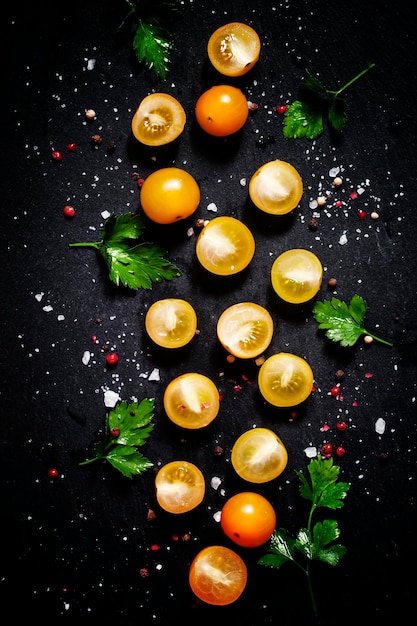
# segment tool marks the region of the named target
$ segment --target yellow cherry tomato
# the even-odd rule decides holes
[[[210,88],[199,97],[196,104],[195,111],[197,122],[204,131],[213,136],[222,137],[228,136],[235,133],[243,127],[248,117],[249,112],[247,99],[241,90],[236,87],[228,85],[217,85]]]
[[[238,22],[234,22],[223,25],[214,31],[208,41],[207,50],[209,58],[212,64],[217,71],[224,75],[233,77],[242,76],[251,70],[259,59],[261,46],[260,39],[257,33],[253,28],[246,24]]]
[[[222,509],[220,523],[225,534],[234,542],[243,547],[253,548],[261,546],[269,540],[276,526],[276,516],[275,511],[271,503],[263,496],[255,492],[242,492],[234,495],[227,500]]]
[[[202,601],[211,605],[224,606],[235,602],[241,595],[245,588],[247,581],[247,568],[241,557],[235,552],[229,548],[217,545],[212,545],[201,550],[192,561],[189,571],[189,584],[194,594]]]
[[[252,483],[264,483],[272,480],[278,477],[284,470],[288,461],[288,454],[286,448],[280,438],[271,429],[259,427],[248,430],[238,437],[233,446],[231,454],[231,462],[234,469],[240,478]]]
[[[283,215],[288,213],[297,207],[301,199],[303,191],[303,185],[301,177],[297,170],[290,164],[281,160],[274,160],[263,165],[254,173],[249,183],[249,195],[255,206],[265,213],[276,215]]]
[[[271,316],[267,310],[256,303],[250,302],[242,302],[228,307],[220,316],[217,323],[217,335],[219,340],[225,349],[231,354],[239,358],[254,358],[261,354],[269,345],[272,339],[273,331],[273,321]]]
[[[165,145],[177,139],[183,131],[186,121],[186,114],[182,106],[178,100],[169,94],[163,93],[152,93],[144,98],[139,105],[132,119],[132,132],[136,139],[143,144],[152,147]]]
[[[171,224],[184,219],[192,215],[196,210],[200,202],[200,188],[193,176],[183,169],[175,167],[167,167],[155,171],[146,178],[141,188],[140,195],[140,201],[142,209],[149,219],[160,224]]]
[[[321,262],[316,255],[308,250],[302,249],[292,249],[286,251],[277,257],[272,266],[271,271],[271,281],[274,290],[281,299],[292,304],[299,304],[307,302],[313,298],[318,292],[321,286],[323,270]]]
[[[258,375],[258,383],[260,392],[264,399],[272,405],[279,407],[289,407],[298,405],[307,399],[312,391],[314,379],[312,369],[305,359],[290,353],[281,352],[273,355],[264,361],[260,369]]]
[[[177,348],[182,347],[189,343],[196,334],[197,326],[197,317],[194,308],[185,300],[174,298],[167,298],[154,302],[148,310],[145,317],[145,328],[150,338],[158,345],[164,348]]]
[[[196,254],[199,261],[204,268],[214,274],[225,276],[236,274],[248,266],[253,257],[255,250],[255,243],[253,235],[246,225],[238,219],[228,216],[220,216],[209,221],[201,231],[196,244]]]
[[[204,427],[211,423],[218,414],[220,405],[219,392],[215,384],[207,377],[199,373],[187,373],[177,377],[170,382],[166,388],[163,400],[165,410],[170,420],[182,428],[196,429]]]
[[[156,497],[159,505],[166,511],[170,513],[177,514],[186,513],[198,506],[203,500],[205,493],[205,483],[203,474],[197,466],[190,462],[179,460],[174,460],[161,467],[156,475],[155,482]]]

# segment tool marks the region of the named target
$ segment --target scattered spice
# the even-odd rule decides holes
[[[93,134],[91,138],[91,144],[95,147],[96,147],[100,146],[102,142],[102,138],[101,135],[97,134]]]
[[[52,151],[52,159],[56,162],[62,162],[63,158],[62,153],[59,151]]]
[[[49,477],[54,478],[58,476],[58,470],[55,468],[50,468],[49,470],[48,468],[48,473]]]
[[[315,218],[311,218],[309,221],[309,228],[312,230],[317,230],[319,223],[317,219]]]
[[[75,213],[75,211],[74,207],[70,205],[66,205],[63,210],[63,212],[65,216],[70,218],[74,217]]]
[[[96,115],[96,112],[92,109],[88,109],[87,111],[86,109],[85,115],[86,119],[90,121],[95,119]]]
[[[331,289],[335,289],[337,285],[337,279],[335,278],[330,278],[328,281],[328,287]]]

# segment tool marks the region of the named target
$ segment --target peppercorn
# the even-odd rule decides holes
[[[87,109],[85,113],[85,116],[87,120],[93,120],[96,116],[96,112],[92,109]]]
[[[196,230],[202,230],[202,227],[203,229],[205,223],[203,218],[198,218],[195,222],[194,226]]]
[[[94,147],[98,147],[102,142],[102,137],[98,134],[93,134],[91,138],[91,142]]]
[[[215,446],[214,451],[214,455],[217,456],[221,456],[223,453],[223,448],[220,446]]]
[[[107,148],[107,152],[109,153],[113,153],[115,150],[117,146],[116,142],[112,140],[108,143]]]
[[[335,278],[330,278],[328,281],[328,286],[331,290],[332,289],[336,288],[337,284],[337,279]]]
[[[342,369],[338,369],[335,374],[336,379],[338,380],[342,380],[344,378],[345,374],[345,373]]]
[[[319,224],[318,220],[315,218],[313,218],[309,220],[309,227],[311,230],[315,230],[318,228]]]

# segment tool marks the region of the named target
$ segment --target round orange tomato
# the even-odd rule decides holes
[[[222,509],[220,523],[225,534],[233,541],[237,544],[244,547],[252,548],[261,546],[269,540],[276,526],[276,516],[274,508],[268,500],[263,496],[255,492],[241,492],[236,494],[227,500]]]
[[[238,437],[233,446],[231,454],[231,463],[237,474],[243,479],[249,482],[256,483],[264,483],[272,480],[278,477],[284,470],[288,461],[288,453],[281,439],[272,430],[265,428],[260,427],[250,429]]]
[[[298,304],[307,302],[313,298],[318,292],[322,283],[322,275],[323,271],[321,262],[316,255],[308,250],[302,249],[292,249],[286,251],[277,257],[272,266],[271,271],[271,280],[273,288],[277,295],[285,301],[294,304]]]
[[[248,117],[249,112],[247,99],[241,90],[233,86],[227,85],[216,85],[204,92],[197,101],[195,111],[197,121],[201,128],[209,134],[218,137],[224,137],[235,133],[243,127]]]
[[[158,345],[164,348],[173,348],[182,347],[189,343],[196,334],[197,324],[197,317],[194,308],[185,300],[173,298],[166,298],[153,303],[148,310],[145,317],[145,328],[150,338]]]
[[[280,352],[269,357],[262,365],[258,374],[258,381],[260,393],[267,402],[277,407],[289,407],[297,405],[306,400],[311,395],[314,379],[312,369],[305,359],[293,354]]]
[[[184,219],[192,215],[196,210],[200,202],[200,189],[194,177],[186,171],[180,168],[174,167],[167,167],[155,171],[146,178],[141,188],[140,195],[140,200],[142,208],[147,217],[153,221],[160,224],[171,224]]]
[[[218,414],[220,405],[219,392],[215,384],[207,377],[199,373],[186,373],[172,380],[168,385],[165,391],[163,399],[164,407],[168,417],[174,423],[184,428],[195,429],[201,428],[206,426],[214,420]]]
[[[183,131],[186,121],[186,115],[184,109],[177,99],[170,95],[165,93],[152,93],[142,100],[132,119],[132,131],[136,139],[143,144],[150,146],[161,146],[169,143],[175,140]]]
[[[261,46],[259,37],[255,30],[246,24],[238,22],[232,22],[219,27],[211,36],[208,42],[207,49],[209,58],[215,69],[224,75],[234,77],[241,76],[250,71],[259,59]]]
[[[189,571],[189,584],[194,594],[202,601],[208,604],[220,606],[231,604],[239,598],[244,590],[247,582],[247,568],[241,557],[232,550],[224,546],[214,545],[205,548],[198,553],[192,562]]]
[[[155,482],[156,497],[159,505],[165,510],[170,513],[179,514],[188,512],[193,509],[201,503],[205,494],[205,483],[203,475],[199,468],[193,464],[187,461],[175,460],[161,467],[156,475]]]
[[[235,274],[246,268],[252,259],[255,251],[255,241],[251,232],[245,224],[238,219],[228,216],[220,216],[209,221],[202,230],[197,240],[196,247],[196,254],[199,261],[206,270],[217,275],[227,276]]]
[[[271,316],[267,310],[256,303],[250,302],[242,302],[228,307],[220,316],[217,323],[217,333],[219,340],[225,349],[231,354],[239,358],[255,358],[265,350],[269,345],[272,339],[273,331],[273,321]]]
[[[299,203],[301,199],[303,191],[303,185],[301,177],[297,170],[290,164],[284,161],[278,160],[274,160],[263,165],[254,173],[249,183],[249,196],[256,207],[266,213],[276,215],[282,215],[291,212]]]

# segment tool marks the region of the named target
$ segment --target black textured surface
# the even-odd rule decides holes
[[[167,80],[163,81],[135,61],[130,40],[115,36],[127,3],[91,0],[87,2],[52,2],[10,9],[3,35],[1,247],[3,294],[0,319],[3,350],[1,397],[2,557],[0,561],[0,586],[3,608],[12,597],[14,617],[40,619],[47,624],[147,624],[192,623],[203,619],[252,626],[313,623],[305,581],[291,564],[274,572],[255,563],[264,550],[236,549],[249,565],[247,590],[235,604],[220,609],[195,602],[187,583],[188,567],[198,550],[214,542],[231,546],[213,517],[229,495],[249,487],[234,475],[229,454],[237,435],[256,424],[273,428],[285,442],[290,460],[282,477],[257,489],[273,502],[280,525],[293,532],[305,524],[306,504],[299,496],[295,471],[307,469],[306,447],[330,442],[347,450],[340,461],[341,478],[352,484],[343,509],[336,513],[348,554],[337,567],[315,565],[313,581],[322,624],[350,623],[360,617],[374,624],[405,618],[414,607],[414,577],[408,573],[416,558],[416,243],[417,228],[415,88],[411,65],[416,41],[410,6],[404,2],[340,2],[184,1],[172,31],[175,47]],[[148,229],[184,273],[181,277],[138,293],[114,287],[94,250],[69,249],[69,242],[97,239],[103,212],[140,211],[138,187],[131,174],[135,171],[143,177],[169,163],[190,171],[201,187],[201,202],[195,217],[174,226]],[[196,462],[208,479],[205,501],[192,513],[176,517],[160,511],[154,497],[153,470],[129,481],[107,465],[78,466],[91,452],[105,424],[103,389],[118,391],[122,399],[155,397],[155,429],[143,450],[156,466],[180,457]],[[229,304],[250,299],[269,308],[276,325],[268,355],[282,350],[305,356],[314,370],[316,390],[292,421],[290,411],[272,411],[258,398],[255,366],[245,363],[229,365],[215,335],[217,317]],[[328,278],[337,277],[337,297],[348,301],[356,292],[368,302],[367,328],[394,343],[393,349],[376,343],[342,350],[319,334],[309,306],[287,309],[278,303],[268,281],[272,260],[283,250],[296,247],[310,248],[323,261],[324,277],[319,299],[329,298]],[[348,119],[344,134],[336,140],[327,129],[316,141],[284,139],[276,106],[296,99],[304,64],[328,86],[336,89],[372,61],[377,65],[347,93]],[[235,279],[207,279],[195,259],[195,236],[186,233],[197,217],[212,219],[208,204],[217,205],[217,215],[234,215],[249,225],[256,239],[256,255],[248,270]],[[214,379],[223,397],[220,414],[207,430],[190,433],[174,428],[163,413],[162,392],[173,376],[196,370]],[[297,167],[305,184],[303,198],[290,219],[262,219],[248,200],[247,182],[259,165],[278,157]],[[169,92],[181,101],[189,117],[184,133],[172,149],[145,152],[131,136],[130,120],[141,99],[153,90]],[[194,117],[194,103],[205,88],[221,81],[238,85],[258,107],[237,137],[213,141],[198,129]],[[217,75],[207,61],[206,42],[213,29],[231,20],[250,23],[262,38],[261,60],[247,76],[228,80]],[[196,309],[200,333],[186,350],[168,356],[151,347],[144,331],[144,315],[150,303],[170,295],[188,299]],[[328,190],[334,197],[319,213],[317,231],[309,230],[310,202]],[[328,395],[340,367],[345,371],[342,400]],[[106,369],[103,345],[115,349],[121,358],[115,369]],[[334,191],[332,168],[339,168],[343,186]],[[76,217],[67,221],[62,210],[67,203],[76,207]],[[93,149],[89,140],[98,131],[104,144]],[[386,420],[385,434],[374,432],[377,418]],[[349,426],[342,434],[334,426],[341,415]],[[83,112],[94,108],[98,118],[87,124]],[[61,165],[51,159],[52,149],[64,152]],[[81,360],[86,349],[93,354],[87,367]],[[209,483],[214,476],[222,480],[217,491]],[[69,142],[78,144],[75,154],[65,151]],[[118,145],[112,154],[105,149],[110,140]],[[156,520],[147,521],[148,508],[155,510]],[[58,478],[48,477],[50,467],[58,468]],[[359,207],[368,214],[363,221],[356,216]],[[222,457],[214,454],[216,444],[225,449]],[[148,380],[155,367],[161,380]],[[140,576],[141,567],[150,570],[147,579]]]

